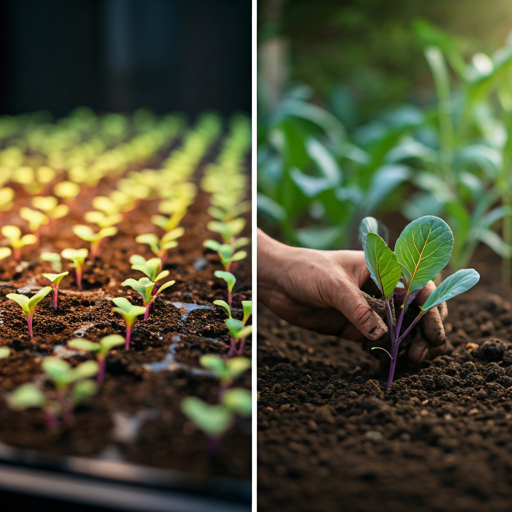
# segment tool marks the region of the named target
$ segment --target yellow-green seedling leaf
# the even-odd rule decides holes
[[[97,362],[93,360],[88,360],[71,369],[68,376],[68,382],[73,382],[92,377],[97,375],[99,371],[99,366]]]
[[[8,247],[0,247],[0,260],[4,259],[8,257],[12,254],[12,250]]]
[[[222,395],[221,402],[228,410],[243,417],[250,417],[252,413],[252,395],[249,390],[241,388],[229,389]]]
[[[123,218],[122,214],[118,213],[106,216],[103,212],[99,211],[88,211],[84,216],[85,220],[90,223],[98,225],[101,228],[105,228],[113,226],[120,223]]]
[[[75,235],[87,242],[92,242],[96,240],[96,235],[94,231],[89,226],[83,225],[75,225],[77,226],[73,226],[73,231]]]
[[[227,222],[211,221],[207,224],[207,228],[211,231],[219,233],[223,238],[226,243],[229,243],[233,237],[239,234],[244,228],[246,224],[244,218],[238,218]]]
[[[169,271],[167,270],[165,270],[156,275],[155,282],[157,282],[163,279],[169,275]]]
[[[47,273],[43,273],[42,275],[51,282],[55,284],[57,287],[61,284],[60,283],[65,276],[69,274],[69,273],[70,272],[66,271],[59,274]]]
[[[245,325],[247,321],[252,314],[252,301],[242,301],[243,313],[244,314],[242,322]]]
[[[34,310],[38,303],[52,291],[52,287],[50,286],[46,286],[41,289],[34,295],[29,299],[28,308],[32,311]]]
[[[117,334],[113,334],[103,337],[100,341],[100,355],[104,356],[107,354],[115,347],[123,345],[125,342],[125,338],[122,336]]]
[[[146,263],[146,259],[142,256],[138,255],[132,255],[129,260],[132,265],[143,265]]]
[[[37,238],[35,235],[31,234],[24,235],[22,238],[21,231],[17,226],[7,225],[2,228],[2,233],[9,241],[11,245],[14,249],[19,249],[27,245],[31,245],[37,242]]]
[[[69,248],[64,250],[60,253],[63,258],[71,260],[76,267],[77,264],[83,264],[88,255],[88,250],[83,248],[81,249],[73,249]]]
[[[13,208],[13,201],[15,194],[13,189],[9,187],[0,188],[0,211],[7,211]]]
[[[136,306],[133,305],[125,298],[120,297],[112,299],[114,303],[117,307],[112,310],[122,315],[126,322],[128,326],[131,326],[135,320],[136,317],[144,314],[146,310],[144,307]]]
[[[86,379],[76,383],[71,392],[71,400],[75,406],[82,402],[86,399],[97,394],[98,390],[98,384],[90,379]]]
[[[28,316],[30,312],[29,307],[29,298],[26,296],[21,294],[11,293],[6,295],[7,298],[16,302],[22,309],[26,317],[27,316]]]
[[[213,240],[205,240],[207,241],[203,242],[203,246],[215,252],[220,252],[222,246],[223,245],[218,242]]]
[[[166,233],[165,233],[161,239],[160,243],[163,248],[165,248],[165,245],[169,244],[177,239],[183,235],[185,231],[183,227],[178,227]]]
[[[227,311],[229,318],[232,318],[231,310],[229,306],[225,301],[221,300],[216,300],[212,303],[215,305],[221,306],[222,307]]]
[[[119,207],[120,205],[108,197],[104,196],[98,196],[93,199],[92,204],[95,209],[101,211],[108,216],[113,215],[119,213]]]
[[[69,211],[69,207],[67,205],[61,204],[62,205],[58,205],[55,209],[48,213],[49,216],[53,219],[59,219],[64,217],[68,215]]]
[[[402,270],[403,275],[406,281],[406,297],[416,290],[421,289],[441,271],[448,263],[450,259],[454,242],[453,234],[447,223],[435,216],[424,216],[408,224],[402,232],[395,245],[395,253]]]
[[[138,281],[132,278],[126,279],[122,284],[122,286],[129,286],[141,296],[143,300],[144,305],[147,306],[151,302],[152,298],[152,292],[155,285],[156,284],[149,279],[150,278],[145,277],[138,279]]]
[[[219,355],[207,354],[209,355],[204,355],[199,358],[199,362],[204,368],[208,369],[214,373],[222,382],[229,379],[228,370],[225,361]]]
[[[10,355],[11,351],[9,347],[0,347],[0,359],[2,359],[6,358]]]
[[[9,395],[7,400],[11,408],[19,410],[34,407],[41,407],[45,405],[47,401],[47,399],[40,389],[33,383],[25,383],[17,388]]]
[[[191,396],[182,400],[181,405],[181,409],[184,415],[189,419],[200,429],[207,435],[214,438],[221,437],[224,432],[230,427],[233,421],[233,415],[227,408],[221,405],[209,405],[197,397]]]
[[[33,207],[45,212],[49,212],[53,210],[57,207],[58,203],[58,199],[53,196],[37,196],[32,198],[31,203]]]
[[[156,283],[158,280],[163,278],[159,276],[158,272],[160,268],[162,263],[159,258],[153,258],[148,260],[141,264],[140,263],[136,264],[132,264],[132,270],[138,270],[142,272],[152,281]],[[168,276],[168,270],[167,273]]]
[[[61,272],[62,268],[61,255],[57,253],[47,252],[43,252],[40,256],[40,260],[50,262],[51,265],[53,269],[57,272]]]
[[[157,295],[164,291],[166,289],[175,284],[176,281],[174,280],[172,280],[165,283],[158,289],[157,294]]]
[[[426,311],[456,296],[467,291],[477,284],[480,278],[479,273],[473,269],[464,269],[456,272],[444,280],[429,296],[426,302],[419,308]]]
[[[230,272],[220,271],[215,271],[214,274],[217,278],[223,279],[227,284],[228,289],[230,292],[233,290],[234,286],[236,283],[236,277],[232,274]]]
[[[235,339],[241,339],[245,338],[251,334],[252,332],[252,325],[251,325],[243,327],[235,336],[234,335]]]
[[[401,268],[394,253],[388,247],[382,238],[376,234],[369,232],[366,236],[366,242],[364,245],[364,251],[366,262],[372,278],[378,287],[385,299],[388,300],[393,293],[401,277],[402,273]]]
[[[229,331],[234,338],[237,338],[237,334],[244,328],[242,321],[235,319],[231,318],[224,321]]]
[[[50,167],[46,166],[42,166],[36,169],[36,173],[37,181],[42,184],[47,184],[54,180],[57,175],[56,171]]]
[[[95,342],[90,341],[82,338],[75,338],[67,341],[67,346],[74,349],[91,352],[98,352],[100,349],[100,344]]]
[[[245,259],[247,256],[247,255],[246,251],[238,251],[231,257],[231,262],[238,261]]]
[[[159,241],[158,237],[154,234],[143,234],[136,237],[136,242],[142,244],[146,244],[150,246],[153,251],[158,251],[159,247]]]
[[[57,357],[47,357],[43,359],[41,366],[43,370],[54,383],[57,388],[62,388],[66,387],[69,381],[68,379],[68,375],[71,370],[71,365],[67,362]]]
[[[249,238],[245,237],[240,237],[233,242],[232,245],[235,250],[240,248],[249,244],[250,242]]]
[[[70,181],[63,181],[56,184],[53,189],[55,195],[60,198],[65,199],[72,199],[76,197],[80,192],[80,186]]]
[[[48,224],[49,220],[47,216],[43,213],[37,210],[33,210],[26,207],[21,208],[19,213],[20,217],[27,221],[29,224],[29,231],[33,232],[37,231],[43,224]]]
[[[225,364],[226,364],[227,370],[229,375],[232,379],[236,379],[242,375],[246,371],[251,368],[252,364],[250,359],[245,357],[234,357],[227,360]]]

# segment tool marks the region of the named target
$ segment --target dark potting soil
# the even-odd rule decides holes
[[[93,341],[112,333],[125,334],[124,320],[112,310],[112,298],[122,296],[137,304],[141,303],[139,295],[120,284],[129,277],[138,279],[144,275],[131,269],[129,258],[132,254],[154,257],[148,246],[135,243],[137,234],[160,231],[149,220],[157,211],[157,201],[142,202],[132,211],[126,214],[115,237],[103,240],[98,261],[86,263],[83,280],[84,291],[79,293],[74,282],[74,269],[62,282],[57,313],[50,308],[51,294],[38,305],[34,318],[34,342],[30,341],[26,322],[19,306],[4,296],[13,291],[30,295],[48,283],[40,274],[52,271],[50,266],[37,258],[42,251],[58,252],[67,247],[88,247],[72,233],[72,226],[83,222],[83,213],[92,209],[91,200],[97,195],[108,195],[115,183],[102,180],[96,189],[84,187],[80,195],[69,203],[71,215],[42,228],[40,247],[28,246],[22,250],[22,263],[18,265],[9,259],[0,262],[0,345],[12,347],[12,356],[0,361],[0,441],[9,445],[37,450],[50,454],[99,457],[179,470],[201,477],[225,475],[243,479],[251,478],[251,420],[238,420],[223,439],[218,453],[210,457],[205,453],[206,439],[180,412],[180,401],[187,396],[194,395],[214,404],[219,382],[199,366],[198,358],[205,353],[227,354],[230,344],[223,309],[212,306],[213,300],[226,298],[225,283],[214,277],[214,271],[222,269],[217,257],[202,246],[203,241],[216,236],[207,230],[209,196],[201,192],[182,222],[185,232],[177,248],[170,250],[165,266],[176,283],[157,298],[147,321],[137,320],[132,335],[131,348],[114,350],[108,358],[105,381],[98,395],[89,399],[76,410],[73,428],[50,432],[40,410],[13,411],[6,404],[5,395],[21,384],[41,378],[40,362],[45,355],[58,354],[75,364],[92,357],[65,348],[67,340],[80,336]],[[232,269],[237,277],[233,306],[241,308],[241,301],[251,299],[251,263],[249,257]],[[30,206],[30,197],[17,187],[17,196],[14,212],[23,206]],[[1,224],[24,224],[14,213],[1,213]],[[248,372],[237,384],[250,389],[250,376]],[[244,355],[250,357],[251,348],[248,342]],[[234,316],[242,318],[240,308]]]
[[[263,308],[259,308],[258,323],[258,510],[265,512],[281,511],[352,512],[438,512],[509,511],[512,506],[512,289],[501,283],[499,259],[486,248],[479,248],[472,264],[483,277],[474,289],[448,302],[449,314],[445,324],[449,346],[445,355],[416,367],[398,371],[391,391],[385,392],[387,369],[355,342],[315,334],[287,324]]]

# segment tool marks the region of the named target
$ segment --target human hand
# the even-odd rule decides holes
[[[280,317],[292,324],[324,334],[335,335],[361,342],[365,337],[371,340],[377,340],[387,333],[387,326],[377,312],[370,307],[364,297],[361,289],[369,278],[369,273],[363,251],[324,251],[286,246],[272,239],[259,230],[258,235],[258,299]],[[424,315],[422,325],[425,336],[411,346],[409,352],[409,359],[417,365],[429,355],[434,357],[443,353],[446,339],[442,322],[447,313],[446,303],[437,308],[433,308]],[[418,295],[415,302],[421,306],[436,287],[431,280]]]

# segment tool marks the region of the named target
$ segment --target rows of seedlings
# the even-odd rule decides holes
[[[0,118],[0,234],[0,440],[8,445],[34,449],[52,454],[92,456],[180,470],[201,476],[224,475],[250,479],[251,444],[250,355],[251,280],[247,233],[250,205],[247,196],[250,125],[248,119],[238,114],[225,123],[213,112],[201,115],[192,126],[181,115],[156,116],[142,109],[130,116],[118,114],[97,115],[87,109],[79,109],[54,123],[45,113]]]

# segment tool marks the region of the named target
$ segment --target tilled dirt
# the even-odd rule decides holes
[[[38,260],[41,251],[59,252],[66,247],[84,247],[88,245],[73,234],[71,229],[74,224],[83,223],[83,213],[92,209],[91,201],[94,196],[111,193],[113,183],[103,180],[97,189],[84,189],[70,205],[71,215],[42,230],[40,247],[29,246],[22,250],[23,262],[19,265],[9,260],[0,261],[0,345],[10,346],[13,352],[9,358],[0,361],[0,441],[9,445],[28,448],[52,454],[95,456],[181,470],[197,476],[226,475],[247,480],[251,475],[251,420],[239,420],[223,439],[219,452],[213,456],[207,456],[205,437],[180,412],[180,402],[185,396],[194,395],[212,403],[217,400],[218,381],[201,369],[197,358],[206,353],[226,354],[229,348],[229,335],[224,324],[225,311],[212,305],[215,299],[226,299],[225,283],[214,277],[214,271],[222,268],[216,256],[202,246],[203,241],[214,236],[207,230],[209,197],[201,191],[182,223],[186,231],[177,248],[170,250],[164,267],[177,283],[157,298],[147,321],[137,320],[133,331],[130,350],[117,349],[108,357],[105,381],[98,395],[89,399],[76,411],[74,427],[50,433],[40,410],[12,411],[5,401],[6,394],[19,385],[42,377],[40,362],[44,356],[56,353],[75,364],[91,357],[64,348],[68,339],[81,336],[94,342],[109,334],[125,332],[123,319],[112,311],[112,298],[122,296],[137,304],[141,303],[139,295],[120,284],[129,277],[139,279],[144,274],[132,270],[128,259],[133,253],[153,258],[148,246],[137,244],[134,239],[138,234],[159,231],[149,220],[156,213],[157,201],[141,202],[136,209],[126,214],[115,237],[103,241],[99,259],[85,265],[82,293],[76,289],[73,271],[62,281],[58,312],[50,308],[50,295],[38,305],[34,319],[34,342],[30,341],[26,322],[19,306],[4,296],[13,291],[30,295],[48,283],[40,274],[52,271],[49,265]],[[237,279],[233,304],[237,309],[235,316],[241,318],[241,301],[251,298],[251,265],[248,257],[233,269]],[[18,196],[13,213],[2,213],[1,224],[23,223],[14,216],[21,206],[29,205],[30,197],[17,188]],[[250,388],[250,372],[236,384]],[[251,348],[248,342],[244,354],[250,358]]]
[[[449,315],[445,323],[449,346],[446,354],[415,368],[410,367],[397,373],[392,389],[385,392],[386,368],[380,368],[379,362],[354,342],[319,335],[291,326],[260,306],[258,321],[258,511],[371,512],[438,512],[509,511],[512,503],[512,289],[501,284],[499,260],[484,247],[477,253],[474,266],[482,275],[481,281],[473,290],[449,302]]]

